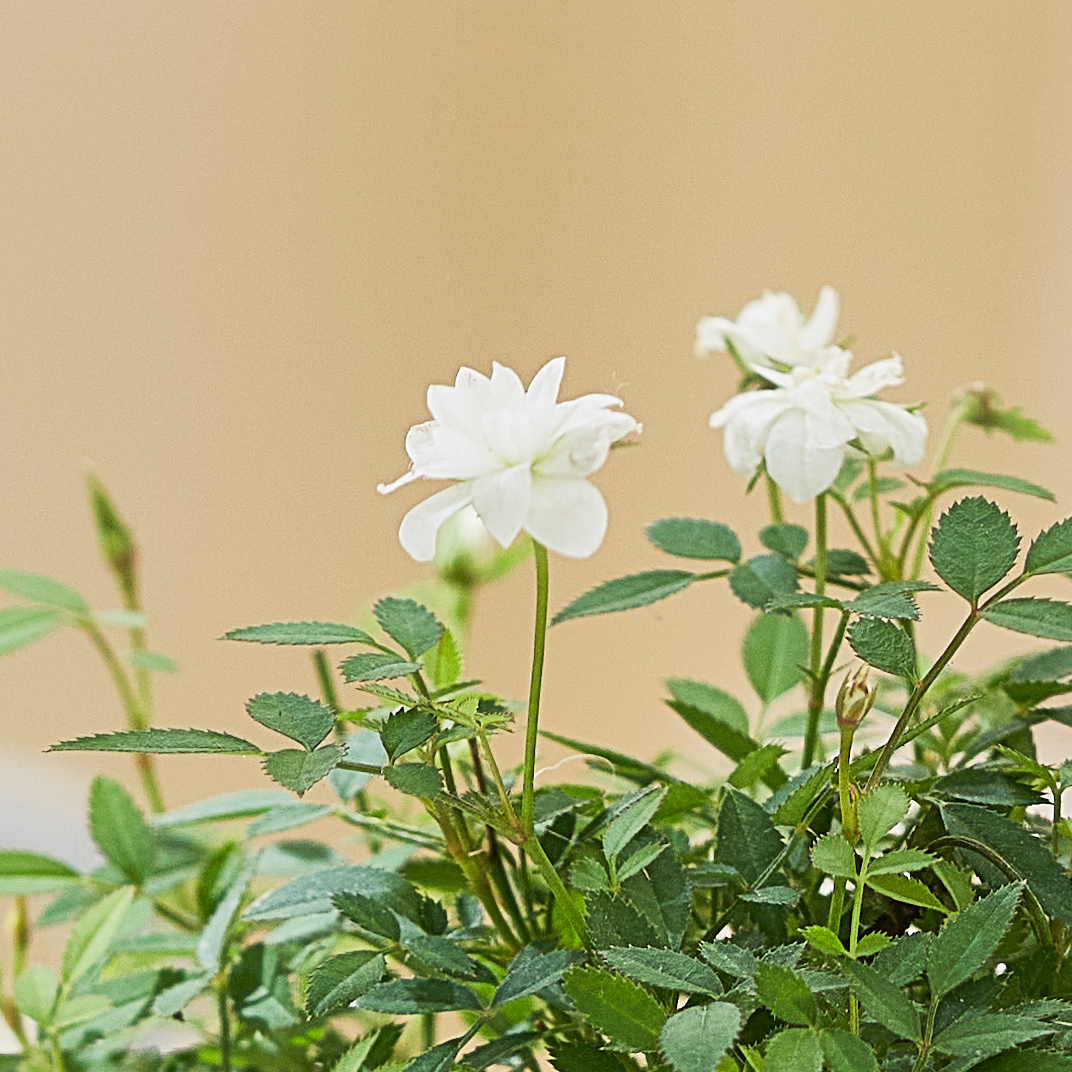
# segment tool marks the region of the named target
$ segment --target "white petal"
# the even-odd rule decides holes
[[[406,485],[419,478],[419,475],[411,469],[402,476],[389,484],[381,483],[377,484],[377,490],[379,494],[384,495],[391,493],[398,488]]]
[[[788,401],[806,413],[805,427],[807,437],[810,443],[821,449],[839,448],[855,436],[855,428],[852,421],[838,409],[832,400],[827,386],[817,377],[803,382],[787,394]]]
[[[411,429],[407,436],[406,446],[418,475],[435,479],[470,479],[487,473],[501,467],[501,462],[484,441],[434,422],[427,422]]]
[[[697,324],[695,337],[694,352],[697,357],[704,357],[711,353],[727,352],[726,337],[732,340],[736,332],[736,325],[726,318],[710,316],[701,318]]]
[[[845,398],[863,398],[873,395],[885,387],[898,386],[904,382],[904,376],[901,355],[894,354],[891,358],[871,363],[858,371],[848,379],[843,394]]]
[[[816,305],[809,319],[803,323],[798,334],[799,344],[802,350],[816,350],[829,346],[833,340],[840,311],[840,300],[837,291],[829,286],[822,286]]]
[[[725,427],[723,444],[725,455],[732,469],[739,473],[751,473],[761,461],[767,434],[771,426],[790,406],[784,390],[749,392],[735,396],[710,418],[709,423],[712,428]]]
[[[538,476],[533,480],[531,504],[523,526],[531,536],[550,550],[568,557],[585,558],[594,553],[601,544],[607,525],[607,508],[601,493],[586,480],[542,477]]]
[[[524,396],[525,391],[521,380],[513,370],[494,361],[490,382],[491,390],[488,403],[493,406],[511,406],[517,404]]]
[[[526,394],[529,403],[543,407],[553,407],[556,401],[564,371],[565,357],[560,356],[549,361],[536,373],[531,382]]]
[[[555,435],[559,436],[576,429],[593,425],[602,425],[608,422],[616,424],[624,419],[635,425],[632,419],[623,414],[607,413],[608,408],[622,406],[621,400],[609,394],[588,394],[574,400],[558,404],[555,408]],[[623,431],[617,438],[629,433]],[[635,430],[631,427],[629,431]]]
[[[445,521],[472,501],[472,485],[468,481],[449,487],[431,496],[414,507],[404,517],[399,530],[399,539],[404,549],[417,561],[426,562],[434,559],[436,548],[436,537],[439,529]]]
[[[483,476],[473,481],[472,503],[488,531],[504,548],[509,546],[521,530],[531,502],[532,475],[528,465],[517,465],[510,468]]]
[[[817,445],[807,433],[806,414],[798,408],[788,411],[772,425],[767,436],[765,453],[768,474],[797,503],[808,501],[831,486],[840,469],[844,455],[844,446],[825,447]]]
[[[882,454],[887,447],[893,450],[895,463],[904,467],[910,467],[919,463],[924,455],[928,431],[926,421],[920,414],[907,411],[902,406],[878,400],[867,399],[840,403],[840,407],[852,421],[861,434],[860,439],[872,454]]]

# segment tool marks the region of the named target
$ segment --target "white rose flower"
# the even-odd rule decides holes
[[[548,362],[534,377],[527,391],[514,371],[494,362],[491,378],[463,366],[453,386],[431,385],[426,400],[433,420],[411,427],[405,442],[412,469],[392,484],[377,486],[382,495],[420,478],[453,480],[457,482],[418,504],[403,519],[398,536],[405,550],[419,562],[434,559],[438,529],[449,518],[471,503],[489,533],[506,548],[523,529],[549,549],[573,558],[589,557],[599,547],[607,526],[607,508],[599,491],[585,479],[602,466],[612,443],[641,428],[631,416],[607,408],[622,405],[619,399],[607,394],[590,394],[569,402],[556,402],[565,362],[561,356]]]
[[[804,318],[794,298],[787,293],[765,291],[762,297],[746,304],[735,322],[723,317],[705,317],[699,321],[696,329],[695,352],[700,358],[714,352],[727,352],[727,339],[746,363],[770,368],[772,360],[788,366],[814,365],[829,357],[840,309],[839,295],[831,286],[824,286],[821,290],[815,308],[810,317]]]
[[[904,380],[900,355],[870,364],[851,376],[846,375],[852,354],[836,348],[836,354],[824,354],[822,363],[781,372],[754,364],[755,371],[775,387],[745,392],[731,399],[709,419],[712,428],[725,427],[724,448],[728,462],[735,472],[751,474],[764,458],[769,475],[796,503],[803,503],[830,488],[854,439],[872,456],[891,450],[895,464],[908,468],[923,459],[928,427],[923,417],[898,405],[869,397],[884,387],[900,385]]]

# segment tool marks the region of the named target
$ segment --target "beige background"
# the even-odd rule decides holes
[[[691,357],[692,329],[701,313],[734,314],[765,287],[790,290],[809,308],[821,283],[837,285],[859,363],[902,352],[909,378],[895,400],[929,399],[932,426],[942,424],[953,389],[983,379],[1059,433],[1055,448],[966,436],[958,462],[1040,478],[1059,494],[1059,509],[1006,496],[1027,535],[1069,510],[1072,377],[1072,8],[1060,1],[582,2],[206,2],[5,0],[0,7],[0,444],[0,562],[76,583],[98,607],[116,603],[97,556],[80,482],[90,466],[107,482],[141,538],[152,644],[180,661],[182,674],[158,681],[158,724],[224,728],[260,739],[241,706],[256,691],[316,688],[305,654],[216,642],[227,628],[284,618],[354,619],[374,598],[423,576],[394,539],[400,517],[430,486],[379,498],[374,485],[404,471],[403,433],[424,416],[424,386],[501,359],[527,378],[551,355],[569,355],[564,396],[614,389],[645,427],[642,448],[614,455],[597,480],[612,508],[605,547],[589,561],[552,563],[555,607],[603,579],[668,562],[645,544],[642,525],[663,515],[690,514],[734,522],[752,547],[764,503],[743,500],[744,480],[729,471],[707,417],[734,389],[728,364]],[[673,747],[703,766],[714,760],[661,704],[662,677],[685,674],[728,684],[743,696],[735,651],[749,614],[710,585],[629,616],[571,623],[552,633],[545,708],[548,727],[647,755]],[[87,858],[76,822],[92,772],[103,768],[132,782],[124,760],[41,754],[56,739],[121,725],[108,681],[82,638],[70,632],[1,662],[0,841]],[[470,670],[509,697],[524,695],[532,597],[527,569],[485,597],[477,621]],[[162,775],[169,802],[264,781],[251,760],[169,760]],[[1008,639],[993,632],[970,641],[961,664],[978,667]],[[931,599],[924,635],[936,639],[954,618]]]

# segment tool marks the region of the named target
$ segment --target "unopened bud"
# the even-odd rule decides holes
[[[848,673],[839,690],[835,706],[837,722],[840,729],[854,729],[859,726],[874,704],[877,694],[877,687],[870,679],[870,666],[861,664]]]

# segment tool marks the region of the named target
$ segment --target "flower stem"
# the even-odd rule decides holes
[[[801,770],[810,766],[817,748],[819,732],[819,723],[823,705],[826,681],[822,673],[823,653],[823,606],[816,606],[813,611],[813,623],[811,636],[810,687],[807,727],[801,762]],[[816,542],[815,565],[815,593],[820,596],[825,594],[827,559],[827,515],[825,494],[820,494],[815,501],[815,538]]]
[[[521,813],[521,820],[524,833],[530,838],[534,837],[534,782],[539,712],[546,641],[549,586],[548,581],[548,560],[546,548],[534,539],[533,543],[537,584],[533,655],[528,702]]]
[[[777,524],[784,524],[784,519],[779,488],[772,478],[767,474],[766,479],[768,496],[768,500],[772,523]]]

